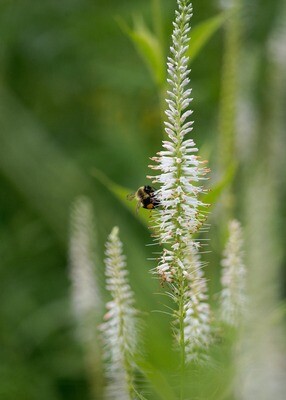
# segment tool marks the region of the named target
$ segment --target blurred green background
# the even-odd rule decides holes
[[[0,105],[0,297],[0,400],[84,400],[90,398],[82,348],[76,339],[74,323],[70,309],[70,286],[68,270],[69,208],[79,194],[89,195],[94,206],[99,257],[103,261],[105,240],[113,225],[119,225],[132,281],[139,308],[146,312],[158,308],[163,300],[152,295],[161,288],[148,272],[153,265],[146,260],[150,255],[149,232],[92,173],[93,168],[100,170],[113,181],[133,191],[146,182],[149,159],[160,149],[162,134],[160,95],[150,73],[118,21],[124,21],[132,28],[132,16],[141,16],[152,31],[157,0],[47,0],[0,0],[0,58],[1,62]],[[235,160],[239,165],[233,183],[232,213],[246,225],[247,260],[269,273],[262,283],[272,282],[269,298],[281,300],[285,294],[285,126],[285,87],[286,75],[285,28],[286,14],[284,0],[254,1],[243,4],[240,21],[242,34],[237,59],[238,88],[236,94],[239,99]],[[220,179],[221,148],[219,143],[222,88],[226,30],[224,25],[214,33],[192,63],[191,83],[193,90],[194,138],[204,157],[209,158],[211,170],[209,186]],[[158,314],[146,314],[146,337],[147,359],[157,368],[163,370],[174,361],[165,351],[171,344],[167,317],[162,316],[158,324]],[[211,224],[207,272],[211,296],[219,290],[219,262],[226,236],[223,202],[214,211]],[[217,0],[194,0],[193,28],[222,12]],[[162,0],[162,43],[168,48],[176,0]],[[253,210],[262,213],[254,218]],[[251,276],[258,276],[254,267]],[[264,246],[264,255],[258,253]],[[103,262],[98,269],[103,272]]]

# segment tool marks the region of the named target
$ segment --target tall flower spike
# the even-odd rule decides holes
[[[232,326],[238,326],[245,313],[245,304],[246,300],[245,289],[245,277],[246,273],[245,266],[243,262],[243,255],[242,248],[243,242],[241,224],[236,220],[232,220],[229,225],[229,238],[224,253],[224,257],[221,263],[222,267],[222,273],[221,282],[222,286],[221,299],[221,317],[223,321]]]
[[[84,359],[92,393],[94,398],[102,398],[102,371],[101,354],[98,342],[97,327],[103,312],[103,302],[102,302],[96,274],[97,261],[94,249],[95,245],[93,214],[92,205],[88,197],[79,197],[74,203],[72,209],[71,214],[70,257],[71,296],[73,309],[75,317],[78,336],[84,350]]]
[[[92,206],[88,198],[84,197],[80,197],[75,202],[72,209],[71,216],[70,256],[70,274],[72,286],[72,300],[73,310],[79,326],[79,333],[83,342],[93,340],[94,334],[94,325],[101,314],[102,304],[100,293],[96,279],[95,271],[94,248],[94,232],[93,213]]]
[[[157,153],[152,159],[156,164],[149,167],[156,171],[157,175],[148,177],[161,186],[155,192],[161,206],[154,212],[154,226],[159,243],[163,245],[163,251],[155,271],[163,281],[167,282],[171,288],[171,296],[179,309],[175,312],[175,321],[178,328],[176,334],[181,353],[182,372],[186,362],[197,358],[199,346],[204,348],[208,345],[209,311],[206,301],[206,285],[203,275],[202,265],[198,260],[197,250],[200,244],[193,241],[192,235],[200,229],[203,219],[200,210],[204,205],[198,196],[205,191],[199,182],[205,179],[207,171],[202,162],[196,154],[198,150],[191,138],[186,138],[187,134],[192,131],[192,122],[187,119],[193,113],[189,108],[191,101],[191,89],[187,87],[189,83],[188,59],[187,54],[190,27],[189,22],[192,15],[192,6],[188,0],[178,0],[178,9],[175,13],[175,19],[172,37],[171,55],[167,61],[169,90],[168,91],[165,130],[169,139],[162,142],[163,150]]]
[[[105,316],[105,321],[101,327],[103,338],[105,344],[106,374],[107,381],[106,396],[107,399],[130,400],[135,398],[134,381],[133,371],[134,367],[133,357],[135,353],[137,342],[136,316],[137,312],[133,306],[134,300],[134,296],[129,285],[127,278],[128,272],[126,269],[125,257],[122,253],[122,244],[119,238],[119,229],[115,226],[108,238],[106,246],[106,267],[107,289],[110,293],[112,297],[111,301],[107,303],[107,312]]]
[[[156,194],[161,206],[156,217],[156,227],[159,233],[160,243],[172,243],[174,251],[178,251],[185,241],[190,235],[198,230],[202,222],[198,206],[203,206],[202,202],[198,199],[198,195],[203,192],[203,188],[197,183],[203,180],[207,170],[202,166],[203,162],[194,154],[198,151],[193,140],[184,138],[192,129],[193,122],[186,119],[193,113],[188,108],[191,101],[191,89],[187,88],[189,81],[188,59],[186,55],[189,39],[188,34],[190,30],[189,21],[192,15],[192,5],[186,0],[178,0],[178,5],[172,38],[173,43],[170,49],[172,56],[168,58],[168,82],[170,86],[167,99],[168,107],[166,114],[168,119],[165,123],[165,130],[170,140],[163,141],[163,150],[151,159],[158,165],[149,165],[153,170],[158,171],[158,176],[148,176],[153,182],[161,185]]]

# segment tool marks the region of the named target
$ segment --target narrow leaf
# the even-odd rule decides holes
[[[144,396],[139,393],[134,387],[133,389],[136,395],[139,399],[140,400],[147,400]]]
[[[131,190],[115,183],[102,172],[100,170],[93,168],[92,172],[92,176],[94,177],[104,186],[124,205],[143,225],[148,227],[150,220],[150,213],[146,210],[139,210],[137,214],[136,210],[136,200],[130,202],[126,197],[131,194],[135,190]]]
[[[134,18],[134,29],[129,28],[127,24],[121,19],[117,18],[117,21],[123,32],[130,38],[139,54],[147,66],[151,74],[153,79],[158,86],[162,86],[165,81],[165,60],[162,48],[159,40],[148,28],[142,18],[138,16]]]
[[[209,192],[202,197],[202,199],[203,203],[209,205],[209,207],[213,207],[216,203],[223,192],[232,182],[236,172],[237,167],[238,166],[234,163],[229,166],[229,167],[226,172],[224,177],[213,187],[211,188]],[[199,207],[199,211],[203,216],[204,214],[203,221],[207,220],[208,215],[208,211],[206,214],[206,208],[205,206],[201,206]]]
[[[223,192],[231,183],[232,182],[236,172],[237,167],[235,163],[234,163],[229,166],[223,178],[212,188],[211,188],[210,192],[205,195],[204,198],[204,202],[211,205],[212,206],[216,203],[218,199]]]
[[[191,63],[195,59],[203,47],[215,32],[222,26],[229,13],[225,12],[221,14],[204,21],[192,29],[191,34],[190,45],[187,54],[190,58]]]
[[[159,370],[153,368],[150,364],[145,361],[137,362],[141,370],[151,384],[154,390],[157,394],[162,400],[177,400],[177,398],[173,390],[164,376]]]

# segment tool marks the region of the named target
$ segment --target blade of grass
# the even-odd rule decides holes
[[[191,63],[196,57],[214,33],[221,27],[228,16],[227,11],[200,23],[192,29],[191,38],[191,44],[188,50],[188,55],[190,58]]]
[[[154,390],[157,394],[162,400],[177,400],[177,398],[173,390],[164,376],[159,370],[153,368],[150,364],[145,361],[137,361],[137,363],[143,373],[151,384]]]
[[[234,163],[230,165],[222,179],[212,188],[210,190],[204,197],[204,202],[211,205],[212,207],[218,200],[218,199],[223,192],[232,182],[236,173],[237,165]]]
[[[160,44],[159,38],[149,30],[141,16],[135,16],[134,19],[134,29],[131,29],[121,18],[117,18],[117,21],[121,29],[131,40],[135,48],[145,63],[149,70],[155,83],[160,87],[164,84],[165,80],[165,58],[163,54],[163,50]]]
[[[150,213],[146,210],[142,210],[137,213],[136,210],[136,203],[135,205],[136,200],[130,202],[126,197],[135,191],[124,187],[114,182],[109,178],[101,171],[95,168],[91,172],[92,176],[95,178],[113,194],[132,214],[135,217],[145,226],[148,227]]]

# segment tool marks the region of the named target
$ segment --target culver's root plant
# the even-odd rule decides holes
[[[111,295],[112,300],[107,303],[107,312],[104,317],[105,321],[101,326],[101,331],[105,350],[106,382],[105,399],[132,400],[136,398],[135,379],[135,369],[134,356],[137,351],[138,341],[137,342],[138,326],[137,312],[134,307],[134,296],[132,291],[128,282],[125,258],[122,251],[122,244],[119,238],[119,229],[115,226],[109,236],[106,245],[106,283],[107,289]]]
[[[187,51],[189,43],[190,21],[192,14],[192,4],[187,0],[178,0],[178,7],[173,25],[172,42],[170,49],[171,55],[168,59],[168,80],[169,88],[166,101],[168,105],[166,112],[165,131],[168,137],[162,144],[163,149],[151,159],[156,164],[150,166],[157,174],[153,176],[148,176],[155,184],[159,185],[156,195],[160,203],[158,211],[154,212],[154,221],[155,235],[163,249],[157,266],[154,271],[169,288],[168,292],[175,304],[173,318],[175,337],[180,350],[182,371],[188,361],[201,361],[210,342],[210,310],[207,301],[207,289],[199,253],[201,244],[192,237],[202,226],[204,216],[200,210],[205,206],[201,198],[205,190],[202,183],[206,178],[205,162],[201,161],[197,154],[198,150],[192,138],[188,136],[192,129],[193,121],[188,120],[192,112],[189,107],[192,100],[190,86]]]
[[[236,219],[229,222],[229,238],[224,251],[224,257],[221,262],[222,268],[222,274],[221,281],[222,289],[220,298],[221,306],[221,320],[231,326],[239,326],[245,314],[246,300],[246,271],[243,259],[243,252],[242,248],[243,244],[242,229],[240,224]]]
[[[85,366],[90,384],[92,395],[96,398],[101,398],[103,381],[101,355],[96,327],[101,320],[103,308],[103,303],[97,271],[98,265],[95,248],[96,246],[94,215],[91,200],[85,196],[81,196],[74,201],[71,212],[70,222],[69,269],[71,284],[71,297],[72,309],[76,323],[78,339],[84,351],[85,362]]]

